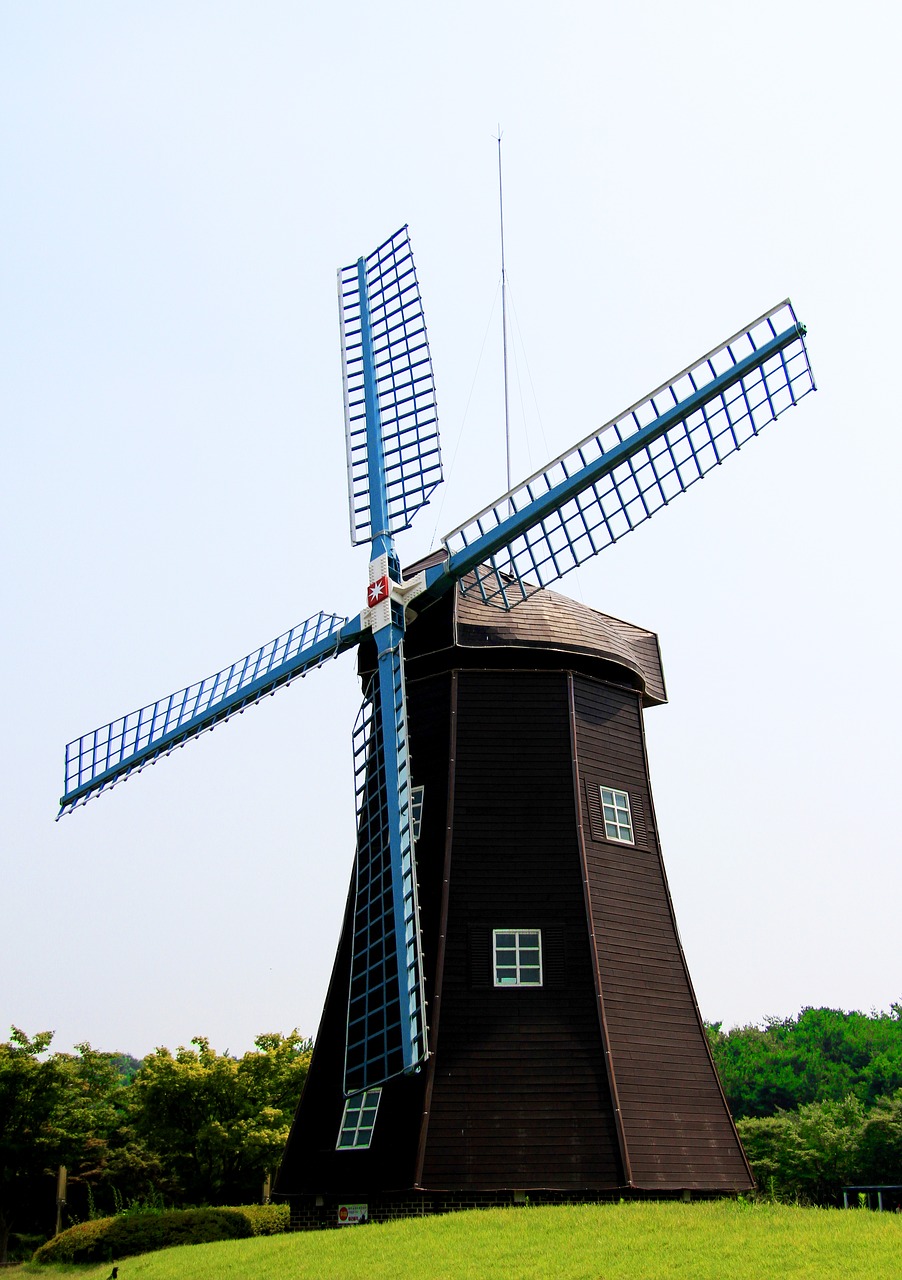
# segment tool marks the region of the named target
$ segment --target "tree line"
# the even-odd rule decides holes
[[[68,1167],[68,1219],[93,1217],[137,1206],[234,1205],[259,1201],[265,1177],[277,1167],[308,1070],[313,1043],[298,1033],[259,1035],[252,1050],[239,1057],[217,1053],[202,1036],[173,1052],[161,1047],[141,1061],[79,1045],[73,1054],[52,1051],[49,1031],[32,1036],[14,1028],[8,1042],[0,1044],[0,1262],[5,1261],[10,1230],[48,1234],[55,1218],[53,1176],[60,1165]],[[843,1184],[902,1183],[902,1004],[894,1004],[888,1013],[850,1013],[824,1008],[805,1008],[797,1017],[724,1031],[720,1023],[706,1024],[712,1053],[760,1189],[765,1193],[823,1204],[839,1202]]]
[[[827,1008],[806,1008],[795,1018],[767,1020],[764,1027],[746,1026],[724,1032],[720,1023],[706,1024],[709,1040],[724,1090],[761,1193],[822,1205],[841,1204],[843,1185],[902,1185],[902,1004],[892,1004],[889,1013],[845,1012]]]
[[[265,1177],[277,1167],[309,1067],[313,1043],[298,1033],[260,1035],[253,1050],[240,1057],[217,1053],[202,1036],[173,1053],[162,1047],[139,1062],[127,1055],[99,1052],[85,1042],[72,1054],[51,1051],[52,1032],[29,1035],[14,1027],[8,1042],[0,1044],[0,1264],[6,1261],[10,1231],[48,1235],[53,1228],[55,1208],[54,1177],[59,1166],[67,1167],[67,1222],[136,1207],[242,1204],[260,1201]]]

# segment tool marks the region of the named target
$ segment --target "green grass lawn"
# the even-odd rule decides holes
[[[488,1277],[509,1280],[684,1280],[775,1280],[829,1277],[834,1280],[902,1280],[902,1215],[854,1210],[824,1210],[724,1202],[709,1203],[627,1203],[605,1206],[530,1207],[466,1212],[446,1216],[178,1248],[124,1260],[119,1265],[119,1280],[367,1280],[452,1280]],[[84,1280],[107,1280],[111,1266],[43,1267],[27,1264],[18,1273],[79,1276]]]

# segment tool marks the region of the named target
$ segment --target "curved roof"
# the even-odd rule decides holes
[[[598,611],[558,593],[546,589],[537,592],[508,612],[486,604],[474,596],[455,592],[454,624],[455,644],[462,648],[495,648],[539,650],[582,655],[626,668],[640,679],[645,705],[657,705],[667,700],[657,634]]]
[[[657,635],[651,631],[603,613],[549,589],[538,590],[510,610],[485,604],[475,592],[463,596],[458,586],[423,611],[409,632],[405,646],[407,662],[422,670],[422,662],[453,647],[462,650],[504,650],[517,652],[521,664],[529,651],[582,659],[627,671],[630,684],[640,687],[644,706],[658,705],[668,701]],[[406,579],[445,558],[447,553],[442,549],[405,569]],[[362,657],[361,669],[373,664]],[[449,626],[453,606],[453,633]],[[412,613],[416,619],[416,599]]]

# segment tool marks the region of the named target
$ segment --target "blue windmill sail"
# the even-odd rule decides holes
[[[59,817],[200,734],[212,728],[359,641],[361,633],[360,619],[349,620],[321,612],[216,673],[67,743],[65,758],[65,788]]]
[[[426,1046],[416,878],[413,858],[411,789],[405,753],[399,769],[392,770],[386,752],[380,682],[372,678],[354,733],[355,775],[358,823],[358,846],[355,870],[356,883],[351,970],[348,1006],[344,1085],[347,1095],[375,1086],[410,1069],[425,1058]],[[395,657],[392,706],[387,710],[395,722],[397,738],[406,742],[406,715],[400,652]]]
[[[804,332],[787,299],[628,409],[443,539],[449,555],[447,570],[465,592],[475,592],[485,601],[509,608],[586,561],[649,518],[760,432],[763,427],[815,388],[804,342]]]
[[[351,535],[354,545],[369,541],[378,533],[396,533],[406,528],[442,479],[442,473],[433,372],[418,283],[407,228],[403,228],[366,258],[338,272]],[[384,484],[388,521],[385,529],[374,528],[371,515],[373,448],[367,430],[379,432],[383,461],[379,470]],[[365,383],[365,324],[369,326],[372,348],[375,400],[368,407]]]
[[[373,1087],[400,1072],[415,1072],[426,1057],[425,1006],[415,872],[410,832],[410,777],[403,656],[405,597],[392,534],[406,527],[442,478],[433,379],[420,299],[407,232],[405,227],[372,254],[339,273],[345,412],[352,542],[371,541],[368,618],[376,648],[377,668],[367,694],[366,731],[358,748],[358,828],[353,953],[346,1044],[345,1089],[349,1093]]]

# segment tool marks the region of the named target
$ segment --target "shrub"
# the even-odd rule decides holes
[[[41,1246],[34,1254],[34,1260],[40,1263],[61,1262],[76,1263],[103,1262],[174,1246],[243,1238],[257,1234],[249,1216],[244,1210],[229,1208],[209,1208],[156,1212],[133,1212],[110,1218],[98,1219],[73,1226]]]
[[[264,1205],[252,1204],[253,1205],[238,1206],[235,1211],[243,1214],[248,1220],[252,1231],[255,1236],[270,1235],[288,1231],[290,1227],[290,1213],[288,1204],[268,1204]]]

